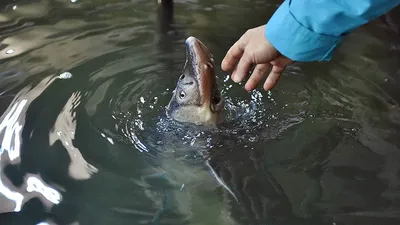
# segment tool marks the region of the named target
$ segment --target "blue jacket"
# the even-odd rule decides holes
[[[267,23],[265,31],[265,36],[278,51],[285,56],[296,61],[329,61],[334,51],[348,33],[360,26],[384,14],[400,4],[400,0],[285,0]]]

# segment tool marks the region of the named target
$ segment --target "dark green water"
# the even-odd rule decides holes
[[[65,224],[78,225],[127,224],[254,225],[393,225],[400,224],[400,125],[399,88],[400,39],[393,36],[378,20],[360,29],[347,38],[331,63],[295,65],[288,69],[273,92],[255,91],[249,93],[228,78],[229,74],[221,72],[219,65],[224,54],[246,29],[262,24],[271,16],[280,1],[239,1],[181,0],[174,3],[173,19],[168,10],[159,8],[155,0],[26,0],[22,1],[2,0],[0,4],[0,108],[1,112],[0,129],[0,224]],[[219,131],[183,130],[166,119],[164,112],[185,60],[184,40],[189,36],[194,36],[205,42],[216,58],[218,82],[226,99],[227,122]],[[59,76],[68,72],[73,76]]]

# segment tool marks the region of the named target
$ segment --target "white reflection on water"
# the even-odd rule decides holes
[[[0,155],[5,151],[7,151],[10,160],[13,161],[20,156],[20,133],[22,129],[22,125],[17,122],[23,109],[28,100],[24,99],[18,103],[13,105],[11,109],[5,116],[0,124],[0,132],[4,132],[2,131],[5,130],[3,140],[1,144]],[[15,206],[14,211],[18,212],[21,210],[22,202],[24,198],[23,195],[17,192],[13,192],[4,185],[0,179],[0,192],[6,197],[11,200],[15,202]]]
[[[55,223],[55,222],[51,220],[46,220],[48,221],[43,221],[35,225],[57,225],[57,223]],[[69,224],[67,225],[79,225],[79,222],[74,222]]]
[[[27,178],[26,184],[27,182],[27,186],[26,190],[29,192],[37,192],[42,194],[46,199],[55,204],[59,204],[62,198],[61,194],[56,190],[50,187],[47,187],[42,181],[35,177],[31,176]]]
[[[12,162],[20,156],[20,144],[21,142],[20,137],[20,133],[22,129],[22,125],[20,124],[18,120],[20,117],[23,109],[27,102],[27,99],[24,99],[19,102],[13,105],[9,112],[5,116],[0,124],[0,133],[5,130],[3,138],[1,145],[0,154],[2,154],[4,150],[8,152],[8,156]]]
[[[16,51],[13,49],[8,49],[6,52],[6,54],[12,54]]]
[[[22,129],[25,123],[26,112],[31,102],[35,99],[55,80],[51,76],[44,79],[34,87],[28,86],[22,89],[16,96],[8,108],[0,118],[0,138],[1,142],[0,155],[0,173],[6,163],[2,160],[8,160],[2,154],[7,153],[9,161],[14,164],[19,162],[20,158],[21,138]],[[5,197],[15,203],[13,211],[17,212],[21,210],[22,204],[24,197],[20,192],[12,190],[12,186],[7,186],[8,180],[5,176],[0,179],[0,193]],[[5,212],[9,205],[7,202],[5,205],[2,201],[0,207],[2,212]]]
[[[12,191],[7,187],[3,184],[2,180],[0,180],[0,193],[2,194],[8,199],[15,202],[15,206],[13,210],[13,211],[18,212],[20,211],[22,206],[22,202],[24,198],[23,195],[17,192]]]
[[[80,92],[74,92],[67,102],[62,110],[58,116],[53,128],[49,135],[49,141],[51,146],[58,140],[60,140],[63,146],[64,146],[68,153],[71,161],[69,167],[69,175],[73,178],[78,180],[82,180],[89,179],[93,173],[97,173],[98,169],[92,165],[87,162],[83,157],[78,148],[74,147],[73,140],[75,138],[76,124],[76,114],[75,109],[80,103],[80,99],[81,97]]]

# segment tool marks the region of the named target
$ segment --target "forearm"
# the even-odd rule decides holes
[[[286,0],[278,9],[266,25],[265,36],[277,50],[290,59],[297,61],[317,61],[330,60],[334,51],[341,42],[345,35],[360,26],[382,15],[391,9],[400,4],[400,0]]]

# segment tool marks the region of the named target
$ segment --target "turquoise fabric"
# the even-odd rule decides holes
[[[345,36],[353,30],[362,25],[381,16],[400,4],[400,0],[285,0],[273,15],[266,25],[265,32],[265,36],[280,53],[289,58],[296,61],[330,61],[335,50],[340,44]]]

